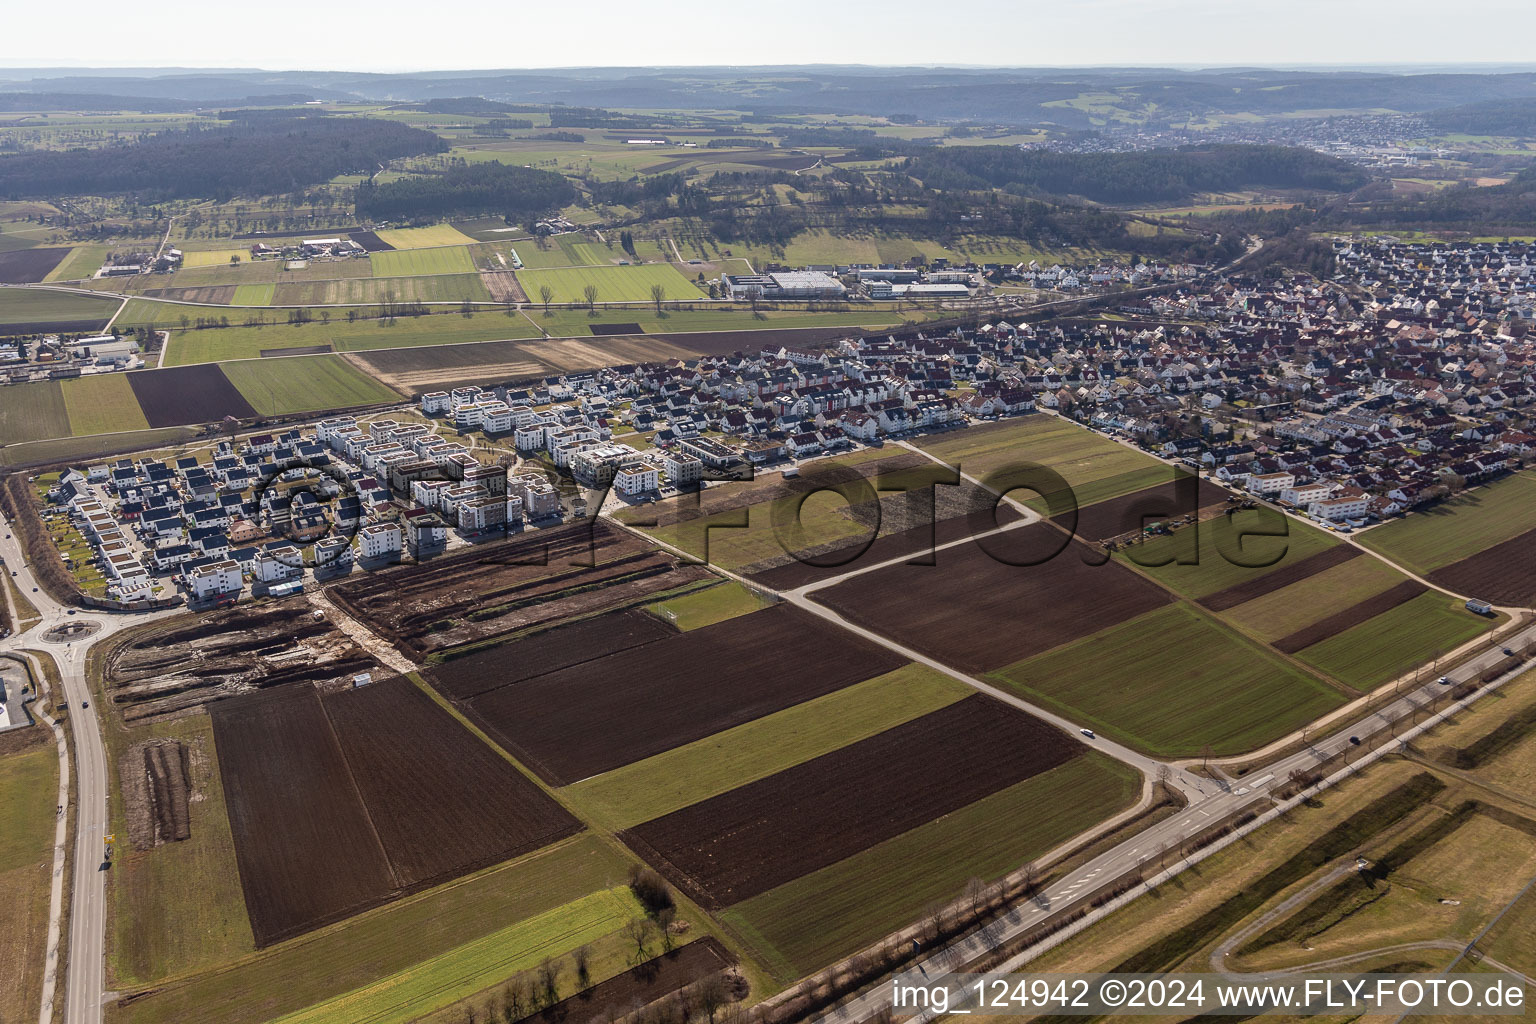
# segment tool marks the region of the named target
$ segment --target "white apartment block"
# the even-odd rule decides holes
[[[358,533],[358,545],[363,558],[369,560],[382,559],[388,557],[398,557],[402,550],[403,533],[399,525],[392,522],[385,523],[373,523],[363,527]]]

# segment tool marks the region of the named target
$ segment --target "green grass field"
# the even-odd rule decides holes
[[[61,382],[61,388],[69,418],[71,434],[86,435],[148,429],[149,424],[125,374],[113,373],[95,375]]]
[[[764,601],[757,593],[734,581],[727,581],[717,585],[691,591],[685,594],[645,606],[645,610],[665,619],[684,632],[751,613],[764,607]]]
[[[1177,603],[990,674],[988,678],[1117,740],[1160,757],[1197,756],[1207,745],[1219,755],[1242,753],[1283,735],[1345,702],[1342,695],[1189,606]]]
[[[1463,493],[1436,506],[1360,533],[1359,542],[1421,575],[1443,567],[1536,528],[1536,474],[1525,471]]]
[[[1198,599],[1288,566],[1338,543],[1336,538],[1266,507],[1219,517],[1199,525],[1193,534],[1188,527],[1125,549],[1117,557],[1187,597]]]
[[[399,250],[404,250],[444,246],[458,246],[472,243],[476,240],[449,224],[439,224],[426,227],[382,230],[377,233],[381,240]]]
[[[236,287],[232,303],[239,306],[269,305],[273,302],[276,289],[276,284],[243,284]]]
[[[540,287],[546,285],[554,290],[552,301],[564,303],[585,302],[584,290],[589,284],[597,288],[596,302],[643,302],[651,300],[651,286],[660,284],[664,289],[668,300],[698,299],[705,296],[693,282],[675,267],[669,264],[648,264],[635,266],[577,267],[561,269],[519,271],[517,276],[530,300],[534,302],[541,301]]]
[[[209,267],[225,267],[237,262],[244,262],[250,259],[250,250],[242,248],[224,248],[208,250],[184,250],[182,268],[191,269]]]
[[[623,883],[629,862],[608,843],[588,833],[423,893],[401,899],[341,923],[244,957],[233,965],[174,979],[109,1012],[113,1024],[153,1024],[165,1021],[218,1021],[222,1024],[260,1024],[355,991],[423,964],[436,964],[440,957],[508,927]]]
[[[72,460],[95,460],[110,452],[161,447],[173,447],[197,434],[197,427],[169,427],[123,434],[94,435],[83,437],[68,436],[0,446],[0,465],[11,466],[29,465]]]
[[[369,259],[351,258],[352,259],[310,261],[301,269],[288,269],[286,260],[276,259],[247,260],[239,264],[226,264],[188,268],[177,271],[169,278],[168,287],[198,287],[229,284],[237,285],[366,278],[373,274]]]
[[[918,919],[931,903],[959,898],[970,878],[995,879],[1050,850],[1135,802],[1141,787],[1137,772],[1096,752],[1091,752],[823,869],[749,899],[720,914],[721,919],[752,949],[781,981],[795,978],[851,953],[895,929]]]
[[[0,288],[0,323],[43,323],[93,319],[98,318],[104,321],[112,316],[121,304],[120,300],[66,292],[16,288]]]
[[[1071,489],[1080,507],[1173,479],[1174,469],[1143,453],[1113,441],[1076,424],[1054,416],[1036,414],[919,440],[920,447],[978,480],[1025,462],[1043,465],[1059,473]],[[1046,504],[1038,497],[1019,492],[1030,506],[1042,511]]]
[[[1221,617],[1261,640],[1272,642],[1354,606],[1362,601],[1403,581],[1405,577],[1383,562],[1367,555],[1338,565],[1220,613]]]
[[[0,444],[10,445],[18,442],[65,436],[71,434],[69,416],[60,384],[57,380],[10,385],[4,389],[4,401],[0,401]]]
[[[474,273],[476,268],[469,251],[461,246],[440,248],[396,250],[370,254],[369,258],[374,278],[392,278],[449,274]]]
[[[350,322],[333,310],[330,322],[317,321],[301,325],[283,323],[254,327],[240,326],[174,331],[165,359],[165,366],[260,357],[262,352],[329,344],[337,352],[498,340],[527,340],[539,337],[539,331],[522,315],[507,316],[504,312],[478,312],[466,317],[455,311],[420,317],[399,317],[392,323],[372,318],[378,313],[372,306],[367,310],[369,318]]]
[[[37,1014],[45,963],[46,936],[58,789],[58,755],[49,731],[44,743],[0,756],[0,805],[5,808],[5,826],[0,831],[0,963],[7,967],[0,979],[0,1018],[17,1021]],[[43,732],[46,726],[38,725],[31,728]]]
[[[317,355],[231,362],[223,367],[226,376],[261,415],[279,415],[385,402],[399,401],[399,395],[337,356]]]
[[[515,973],[533,969],[546,958],[557,957],[620,930],[627,922],[644,916],[643,909],[627,886],[602,890],[501,929],[368,986],[278,1019],[274,1024],[407,1024],[438,1008],[457,1001]]]
[[[204,715],[159,722],[128,732],[114,724],[107,735],[114,764],[132,744],[155,738],[173,738],[187,744],[193,765],[190,839],[141,851],[122,841],[113,869],[114,881],[108,892],[111,908],[108,961],[115,985],[135,987],[215,966],[253,951],[254,942],[246,914],[210,720]],[[126,838],[127,832],[121,787],[113,787],[111,810],[114,832]]]
[[[1302,650],[1297,657],[1360,691],[1368,690],[1433,659],[1437,653],[1446,653],[1493,627],[1497,622],[1466,611],[1462,601],[1431,590],[1361,624]]]
[[[972,689],[935,670],[914,663],[847,688],[566,787],[563,793],[595,819],[614,829],[630,827],[767,776],[934,711],[970,694]]]
[[[489,301],[490,297],[478,274],[445,273],[440,275],[393,278],[369,278],[329,281],[282,283],[277,285],[272,302],[278,306],[312,305],[318,306],[357,305],[388,302],[424,302]]]
[[[110,251],[110,247],[104,244],[86,244],[76,246],[66,258],[44,278],[44,282],[73,281],[89,278],[103,265]]]

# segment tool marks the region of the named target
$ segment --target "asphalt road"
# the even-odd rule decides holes
[[[36,583],[11,524],[0,516],[0,555],[23,595],[35,605],[43,618],[37,624],[0,642],[0,650],[13,651],[29,648],[50,653],[59,669],[64,692],[55,698],[68,704],[76,782],[74,868],[70,891],[69,950],[65,988],[65,1024],[98,1024],[102,1019],[104,984],[104,931],[106,907],[105,881],[109,872],[101,870],[109,826],[107,798],[110,772],[98,720],[84,672],[89,648],[133,625],[167,613],[119,614],[79,610],[72,616]],[[51,627],[76,622],[98,622],[102,628],[85,640],[50,643],[43,636]],[[51,1021],[54,993],[46,992],[41,1024]],[[50,920],[50,933],[56,929],[58,921]]]
[[[1433,681],[1408,691],[1363,722],[1340,729],[1298,751],[1250,772],[1251,778],[1224,784],[1213,795],[1186,791],[1190,804],[1180,813],[1143,830],[1055,883],[1030,903],[1018,908],[975,934],[937,950],[907,968],[937,975],[956,970],[1038,925],[1048,916],[1084,904],[1101,884],[1158,859],[1213,823],[1288,785],[1290,774],[1297,769],[1308,770],[1356,745],[1351,737],[1360,739],[1362,752],[1368,738],[1395,727],[1429,699],[1439,696],[1447,688]],[[877,985],[859,997],[819,1018],[822,1024],[843,1024],[865,1020],[890,1007],[890,985]],[[1482,671],[1505,659],[1499,647],[1536,640],[1536,625],[1532,625],[1448,674],[1453,684],[1476,679]],[[1019,970],[1039,950],[1027,950],[993,969],[1003,972]],[[1492,691],[1485,686],[1464,701],[1469,704]],[[1113,911],[1106,909],[1091,912],[1084,924]],[[920,1013],[919,1024],[930,1017]]]

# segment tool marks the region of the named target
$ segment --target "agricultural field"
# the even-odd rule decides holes
[[[6,966],[0,977],[0,1015],[9,1020],[35,1016],[41,1000],[55,831],[59,760],[51,732],[40,723],[0,735],[0,802],[6,809],[6,827],[0,831],[0,963]],[[16,662],[6,662],[8,676],[20,669]],[[25,669],[15,678],[25,678]]]
[[[281,306],[317,306],[362,305],[386,302],[404,303],[421,302],[489,301],[491,297],[479,275],[446,270],[429,276],[412,276],[361,278],[328,281],[282,282],[275,286],[272,303]]]
[[[0,401],[0,440],[7,444],[69,435],[71,433],[68,413],[60,381],[44,381],[10,385],[4,389],[4,401]]]
[[[258,948],[356,914],[393,898],[537,849],[579,830],[579,823],[506,762],[439,708],[407,679],[395,678],[354,690],[322,694],[308,686],[280,687],[213,705],[212,716],[246,904]]]
[[[1158,610],[989,674],[991,680],[1123,743],[1164,758],[1198,756],[1208,745],[1216,754],[1234,754],[1259,747],[1344,704],[1346,697],[1185,604]]]
[[[492,384],[562,372],[635,362],[663,361],[673,358],[683,359],[718,350],[714,335],[679,335],[675,342],[662,336],[481,342],[399,348],[388,351],[358,351],[346,357],[361,369],[392,388],[409,395],[472,383]]]
[[[468,250],[462,247],[398,250],[371,254],[369,260],[374,278],[398,278],[450,274],[473,274],[477,269]]]
[[[261,415],[279,415],[399,401],[399,395],[337,356],[315,355],[282,358],[232,361],[221,368],[237,391]]]
[[[0,284],[41,283],[71,252],[71,248],[34,247],[11,250],[0,249]]]
[[[1030,496],[1026,503],[1038,511],[1056,513],[1074,504],[1078,508],[1170,481],[1178,470],[1133,448],[1118,443],[1060,417],[1038,414],[978,426],[917,441],[921,448],[980,481],[1030,463],[1046,466],[1064,481],[1069,492]]]
[[[566,785],[664,752],[900,667],[903,660],[874,644],[851,637],[815,617],[786,605],[780,605],[593,659],[553,668],[529,678],[525,665],[504,673],[504,683],[465,702],[469,717],[551,785]],[[454,661],[438,671],[453,672]]]
[[[207,267],[222,267],[243,262],[250,258],[250,250],[242,248],[226,248],[206,250],[184,250],[182,269],[193,269]]]
[[[914,920],[935,903],[956,898],[972,878],[996,879],[1072,839],[1136,802],[1141,782],[1135,771],[1093,750],[839,861],[724,910],[718,916],[781,980],[796,978],[859,949]]]
[[[503,312],[476,312],[468,316],[446,311],[427,316],[398,317],[394,321],[378,319],[378,307],[363,307],[364,319],[348,321],[344,310],[333,310],[328,321],[317,319],[305,324],[274,323],[261,326],[237,326],[173,331],[165,361],[168,366],[260,357],[264,354],[282,354],[285,350],[356,351],[383,348],[405,348],[507,339],[533,339],[541,334],[523,315],[508,316]]]
[[[765,598],[758,593],[734,581],[726,581],[720,584],[709,586],[645,606],[645,610],[667,621],[683,632],[711,625],[759,610],[765,606]]]
[[[273,303],[277,285],[271,284],[245,284],[236,286],[231,302],[235,306],[253,306],[269,305]]]
[[[375,233],[380,240],[397,250],[406,250],[437,247],[459,246],[471,244],[477,240],[449,224],[438,224],[426,227],[382,230]]]
[[[1436,591],[1427,591],[1422,594],[1297,652],[1296,657],[1357,690],[1365,691],[1451,651],[1492,628],[1497,622],[1466,610],[1461,601]]]
[[[898,564],[864,573],[815,593],[812,598],[859,626],[872,629],[956,668],[975,673],[1000,669],[1164,606],[1173,599],[1163,589],[1112,561],[1104,562],[1093,550],[1068,538],[1048,524],[1037,523],[994,537],[989,551],[976,544],[938,550],[935,565]],[[1011,623],[1015,628],[977,631],[977,622]]]
[[[1087,750],[1075,740],[1029,716],[979,693],[772,775],[621,832],[625,841],[687,894],[708,908],[726,908],[833,864],[1083,755]],[[911,755],[916,750],[946,750],[945,771],[936,773],[928,759]]]
[[[151,426],[155,428],[200,423],[217,422],[228,416],[243,418],[255,416],[255,410],[228,379],[218,365],[206,365],[131,372],[127,376],[133,391]]]
[[[993,511],[997,497],[967,482],[955,483],[951,472],[916,453],[894,449],[860,451],[810,463],[796,479],[768,473],[752,481],[727,483],[623,514],[624,521],[713,565],[748,572],[757,582],[779,589],[793,589],[850,569],[906,554],[916,555],[934,546],[1019,519],[1008,505]]]
[[[87,280],[102,266],[110,252],[110,247],[103,244],[86,244],[74,246],[69,255],[43,279],[47,282]]]
[[[1263,506],[1202,522],[1193,530],[1186,528],[1123,549],[1115,557],[1137,567],[1140,571],[1184,596],[1218,608],[1252,598],[1327,567],[1335,556],[1320,557],[1318,561],[1308,561],[1339,544],[1337,538]]]
[[[116,432],[147,429],[149,424],[126,373],[111,373],[78,378],[63,383],[62,390],[72,433],[78,435],[104,434]]]
[[[614,828],[633,826],[728,791],[891,728],[969,696],[973,690],[950,677],[917,663],[902,667],[567,786],[562,793],[586,813]]]
[[[1360,533],[1359,542],[1421,576],[1443,569],[1536,528],[1536,475],[1525,471],[1467,491],[1429,508]]]
[[[129,434],[92,435],[84,437],[61,437],[0,446],[0,465],[10,466],[37,465],[72,460],[97,460],[107,455],[155,447],[172,448],[195,436],[196,431],[188,427],[179,426],[165,429],[140,431]]]
[[[582,303],[586,301],[584,289],[589,286],[596,287],[596,302],[646,302],[652,299],[651,288],[658,285],[664,289],[666,300],[673,301],[703,298],[704,294],[692,281],[674,266],[669,264],[647,264],[632,266],[590,266],[559,269],[519,271],[517,276],[530,300],[542,301],[540,288],[548,285],[553,291],[552,301],[562,303]]]
[[[244,956],[230,966],[180,976],[108,1007],[111,1024],[152,1024],[157,1021],[207,1019],[232,1024],[260,1024],[369,987],[412,970],[420,970],[422,983],[414,996],[436,991],[466,948],[491,953],[492,937],[515,923],[535,918],[623,883],[629,863],[608,843],[587,832],[555,843],[511,861],[421,893],[405,896],[347,921]],[[472,977],[492,985],[508,975],[495,955],[482,956]],[[440,992],[444,1004],[454,997]]]
[[[174,975],[209,968],[253,950],[254,944],[243,901],[210,719],[196,715],[145,723],[129,729],[114,721],[104,731],[110,757],[125,784],[112,787],[111,817],[114,833],[124,837],[114,861],[108,959],[113,984],[126,988],[150,984]],[[176,837],[151,832],[141,835],[140,828],[154,820],[153,794],[140,791],[130,800],[131,785],[144,774],[144,747],[156,744],[174,744],[183,755],[183,807],[187,814],[185,833]]]
[[[0,336],[51,331],[85,333],[101,329],[122,304],[120,300],[66,292],[13,288],[0,288]]]

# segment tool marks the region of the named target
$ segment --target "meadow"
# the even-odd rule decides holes
[[[1372,619],[1300,651],[1296,657],[1359,691],[1370,689],[1454,649],[1493,627],[1496,621],[1467,612],[1461,601],[1431,590]]]
[[[913,664],[568,786],[561,792],[596,820],[614,829],[632,826],[768,776],[953,703],[973,692],[963,684],[926,666]]]
[[[425,227],[381,230],[376,233],[382,241],[398,250],[405,250],[438,247],[460,246],[472,243],[476,240],[449,224],[438,224]]]
[[[1262,745],[1345,703],[1342,695],[1190,606],[1176,603],[990,674],[992,680],[1126,744],[1161,757],[1196,757],[1207,745],[1218,754],[1236,754]]]
[[[673,301],[702,298],[705,294],[677,268],[669,264],[646,264],[626,267],[612,266],[600,267],[596,266],[520,271],[518,277],[531,301],[541,301],[540,288],[547,285],[554,291],[552,301],[564,303],[585,302],[584,288],[594,286],[597,290],[596,302],[645,302],[651,299],[651,288],[655,285],[663,286],[667,300]]]
[[[63,382],[62,390],[69,417],[71,433],[78,435],[102,434],[147,429],[149,424],[126,375],[121,373],[95,375]]]
[[[406,249],[374,253],[369,256],[373,278],[392,278],[447,274],[473,273],[477,269],[467,248],[460,245],[440,248],[418,249]]]
[[[6,808],[6,827],[0,831],[0,963],[7,967],[0,979],[0,1017],[19,1020],[38,1011],[43,976],[55,823],[55,814],[49,805],[57,804],[59,759],[51,733],[40,723],[28,729],[28,739],[36,735],[36,744],[0,754],[0,804]],[[22,734],[11,734],[12,742]]]
[[[369,318],[350,322],[336,315],[327,322],[316,321],[300,325],[282,323],[256,327],[235,326],[173,332],[165,360],[166,366],[225,360],[255,358],[283,350],[328,346],[339,352],[513,339],[522,340],[540,337],[540,332],[521,314],[509,316],[503,311],[465,314],[447,311],[421,317],[400,317],[392,322],[376,319],[377,309],[368,309]]]
[[[1536,474],[1524,471],[1467,491],[1436,505],[1360,533],[1359,542],[1419,574],[1425,574],[1475,554],[1536,527]]]
[[[223,365],[224,373],[257,412],[263,415],[278,415],[399,401],[399,395],[339,357],[332,355],[314,355],[255,360],[238,360]]]
[[[1135,771],[1096,752],[1089,752],[838,862],[749,899],[718,914],[721,920],[780,980],[790,980],[850,953],[915,919],[936,902],[960,898],[970,878],[995,879],[1050,850],[1133,803],[1140,793],[1140,779]]]
[[[91,320],[99,320],[104,323],[122,304],[120,300],[66,292],[16,288],[0,288],[0,334],[8,333],[3,325],[10,324],[22,325]]]

